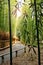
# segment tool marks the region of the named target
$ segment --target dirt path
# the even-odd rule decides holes
[[[31,50],[32,51],[28,53],[28,49],[27,47],[27,52],[22,54],[23,55],[21,55],[17,57],[13,57],[13,62],[12,60],[13,64],[14,65],[38,65],[38,52],[37,48],[35,48],[36,54],[35,56],[35,53]],[[40,49],[41,61],[41,65],[43,65],[43,48]],[[1,65],[10,65],[10,62],[8,60],[6,63],[2,63]]]

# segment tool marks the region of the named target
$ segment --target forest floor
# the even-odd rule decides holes
[[[28,52],[29,48],[25,49],[27,50],[26,53],[24,53],[21,55],[17,57],[13,57],[12,64],[13,65],[38,65],[38,48],[34,47],[34,48],[36,52],[36,55],[32,49],[30,50],[32,51]],[[41,65],[43,65],[43,48],[41,48],[40,51],[41,61]],[[10,65],[10,61],[9,60],[4,63],[0,64],[1,65]]]

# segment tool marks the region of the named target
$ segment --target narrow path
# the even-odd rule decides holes
[[[26,48],[27,50],[27,52],[26,53],[22,53],[19,57],[19,54],[18,57],[13,57],[13,65],[38,65],[38,52],[37,48],[34,47],[34,48],[36,52],[36,56],[32,50],[30,50],[32,51],[28,53],[28,49],[30,48]],[[41,65],[43,65],[43,48],[40,49],[41,61]],[[0,64],[3,65],[10,65],[10,61],[5,61],[7,62]]]

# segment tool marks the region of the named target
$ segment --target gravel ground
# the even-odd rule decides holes
[[[38,52],[37,48],[34,48],[36,52],[36,55],[33,51],[32,49],[30,52],[28,52],[29,48],[26,48],[27,52],[26,50],[26,53],[24,53],[21,55],[17,57],[13,57],[12,63],[14,64],[12,65],[38,65]],[[40,53],[41,57],[41,65],[43,65],[43,48],[41,48],[41,53],[40,51],[41,55]],[[0,64],[1,65],[10,65],[10,61],[6,61],[5,63]]]

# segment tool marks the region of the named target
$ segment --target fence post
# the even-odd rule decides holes
[[[18,51],[14,51],[16,52],[16,56],[17,58]]]
[[[2,64],[4,61],[4,56],[2,56]]]

